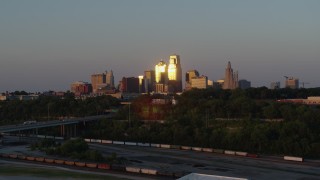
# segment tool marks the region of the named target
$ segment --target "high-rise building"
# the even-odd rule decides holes
[[[94,94],[95,93],[96,93],[98,89],[106,85],[106,74],[104,73],[100,73],[102,74],[95,74],[91,75],[91,81]]]
[[[114,80],[113,71],[112,70],[109,72],[106,71],[106,82],[107,86],[111,87],[112,89],[114,86]]]
[[[123,93],[139,93],[139,78],[133,77],[123,77],[121,82],[120,83],[120,91]]]
[[[204,89],[208,88],[208,80],[207,76],[201,76],[199,77],[193,77],[191,80],[191,84],[192,88]]]
[[[180,61],[180,56],[178,55],[171,55],[169,60],[168,71],[167,69],[168,75],[168,85],[169,91],[174,92],[181,92],[182,90],[182,71]]]
[[[167,66],[165,62],[161,60],[155,67],[155,77],[156,83],[166,83],[167,81]]]
[[[92,85],[86,82],[78,81],[71,84],[71,92],[72,92],[76,95],[88,94],[92,92]]]
[[[270,87],[270,89],[280,89],[280,82],[271,82]]]
[[[144,72],[144,77],[145,91],[146,93],[150,93],[150,92],[154,91],[155,74],[155,71],[153,70],[149,70]]]
[[[186,82],[185,87],[186,90],[190,90],[192,87],[191,83],[191,79],[195,77],[199,77],[199,72],[196,70],[188,70],[190,71],[186,72],[186,76],[185,78]]]
[[[231,69],[231,64],[229,61],[226,69],[225,72],[225,77],[223,87],[223,89],[234,89],[238,88],[238,72],[235,72],[234,74],[232,67]]]
[[[251,88],[251,82],[244,79],[238,81],[239,87],[241,89],[246,89]]]
[[[299,79],[291,77],[287,78],[286,77],[285,86],[286,88],[297,89],[299,88]]]
[[[139,93],[145,93],[145,84],[144,77],[145,76],[142,75],[138,76],[139,80]]]
[[[91,81],[94,93],[97,93],[99,89],[114,89],[114,80],[113,71],[111,70],[110,72],[100,73],[91,75]]]

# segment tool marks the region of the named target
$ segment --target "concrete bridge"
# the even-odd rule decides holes
[[[61,136],[65,136],[67,134],[77,134],[77,125],[81,123],[85,124],[85,123],[99,120],[103,118],[109,118],[113,116],[113,114],[108,114],[108,115],[88,116],[87,117],[75,118],[68,119],[56,120],[40,122],[36,122],[31,124],[20,124],[12,125],[0,126],[0,133],[4,133],[17,132],[28,130],[36,130],[35,134],[37,134],[38,129],[42,128],[60,126],[61,128]]]

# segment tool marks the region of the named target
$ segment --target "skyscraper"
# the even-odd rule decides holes
[[[95,74],[91,75],[91,81],[93,92],[94,93],[96,93],[99,87],[101,87],[105,85],[106,81],[106,77],[105,73],[100,73],[102,74]]]
[[[299,79],[291,77],[287,78],[286,77],[285,86],[286,88],[297,89],[299,88]]]
[[[171,90],[173,92],[181,92],[182,90],[182,71],[180,62],[180,58],[179,55],[171,55],[169,60],[168,71],[168,82],[169,90]]]
[[[186,90],[190,90],[192,87],[192,83],[191,85],[192,81],[191,82],[192,78],[199,77],[199,72],[196,70],[189,70],[186,74],[185,80],[186,80],[185,88]]]
[[[113,71],[112,70],[109,72],[106,71],[106,84],[111,87],[113,88],[114,86],[114,80]]]
[[[207,76],[201,76],[199,77],[193,77],[191,80],[191,84],[192,88],[204,89],[208,88],[208,80]]]
[[[91,82],[94,94],[98,92],[98,89],[105,88],[110,89],[114,89],[114,79],[113,72],[112,70],[109,72],[105,71],[105,73],[100,73],[91,75]]]
[[[225,77],[223,87],[223,89],[234,89],[238,88],[238,72],[235,72],[234,74],[232,67],[231,69],[231,64],[229,60],[227,67],[225,71]]]
[[[144,72],[144,77],[145,91],[146,93],[150,93],[150,92],[154,91],[155,74],[155,71],[153,70],[149,70]]]
[[[155,67],[155,77],[156,83],[166,83],[167,81],[167,66],[165,62],[161,60]]]

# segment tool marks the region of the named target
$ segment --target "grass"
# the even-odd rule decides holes
[[[73,179],[78,179],[103,180],[126,180],[123,178],[121,178],[109,176],[90,174],[88,174],[76,172],[66,171],[62,170],[45,168],[37,167],[33,167],[19,166],[21,167],[15,166],[5,165],[1,165],[0,168],[0,177],[1,175],[10,176],[20,176],[41,177],[48,178],[57,179],[55,178],[62,179],[70,178]]]

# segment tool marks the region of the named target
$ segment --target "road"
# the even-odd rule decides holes
[[[113,116],[113,114],[109,113],[111,114],[105,115],[93,116],[89,116],[80,118],[76,118],[60,120],[55,120],[39,122],[31,124],[25,124],[27,125],[22,124],[8,125],[4,126],[0,126],[0,133],[5,133],[18,131],[25,130],[40,128],[58,126],[60,125],[77,124],[81,122],[86,122],[99,120],[102,118],[108,118]]]

